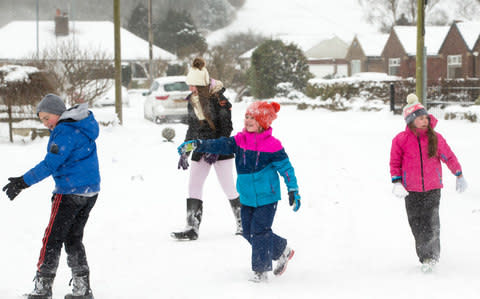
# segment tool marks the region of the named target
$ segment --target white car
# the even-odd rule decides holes
[[[99,106],[114,106],[115,104],[115,86],[114,84],[108,88],[104,93],[95,99],[93,105],[98,107]],[[122,92],[121,90],[122,104],[125,106],[129,106],[129,97],[127,88],[123,86],[121,86]]]
[[[188,114],[186,97],[190,94],[189,87],[186,82],[186,76],[168,76],[166,77],[155,78],[149,91],[144,93],[145,98],[144,105],[144,117],[157,123],[172,122],[181,122],[186,123]]]
[[[111,79],[100,79],[92,81],[85,86],[82,91],[77,91],[77,94],[86,96],[86,98],[90,98],[100,89],[105,90],[101,94],[92,99],[92,107],[115,106],[115,80]],[[122,103],[125,107],[129,105],[128,89],[121,85],[122,93]]]

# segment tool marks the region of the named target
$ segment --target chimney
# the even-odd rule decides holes
[[[69,27],[68,16],[64,13],[62,16],[60,9],[56,9],[56,14],[54,19],[55,23],[55,35],[58,36],[67,36],[69,33]]]

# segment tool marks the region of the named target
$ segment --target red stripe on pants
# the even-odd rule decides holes
[[[43,245],[40,254],[39,260],[37,264],[37,268],[40,272],[40,268],[44,261],[48,240],[55,220],[62,197],[62,194],[56,194],[53,201],[52,206],[51,214],[48,226],[47,227],[44,236],[42,240]]]

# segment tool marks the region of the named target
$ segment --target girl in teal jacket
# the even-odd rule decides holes
[[[240,195],[243,235],[252,246],[252,268],[254,275],[251,280],[255,282],[268,281],[268,271],[272,271],[272,260],[278,260],[273,274],[280,275],[285,271],[288,261],[294,256],[294,250],[287,246],[287,240],[277,235],[272,232],[272,225],[277,206],[277,202],[281,199],[279,173],[283,178],[289,192],[289,201],[295,212],[300,208],[300,198],[294,169],[280,141],[272,136],[272,130],[270,126],[280,108],[279,104],[275,102],[268,103],[259,101],[251,104],[247,109],[245,116],[245,128],[233,137],[208,140],[191,140],[184,143],[179,147],[179,154],[190,151],[205,152],[219,154],[235,154],[235,160],[237,172],[237,189]]]

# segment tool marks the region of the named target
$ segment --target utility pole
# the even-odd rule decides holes
[[[39,0],[37,0],[36,3],[36,57],[37,61],[40,57],[39,56]]]
[[[150,85],[152,84],[154,75],[153,58],[153,42],[152,21],[152,0],[148,0],[148,29],[149,49],[149,81]]]
[[[114,6],[113,4],[114,12],[113,11],[114,18],[114,48],[115,80],[115,111],[117,115],[120,125],[124,124],[123,123],[122,108],[122,88],[121,71],[121,51],[120,22],[120,0],[114,0]]]
[[[417,37],[416,60],[416,95],[421,101],[424,106],[426,103],[426,93],[424,81],[425,81],[424,75],[426,72],[425,58],[426,54],[424,50],[425,26],[425,18],[424,14],[426,2],[428,0],[417,0]]]

